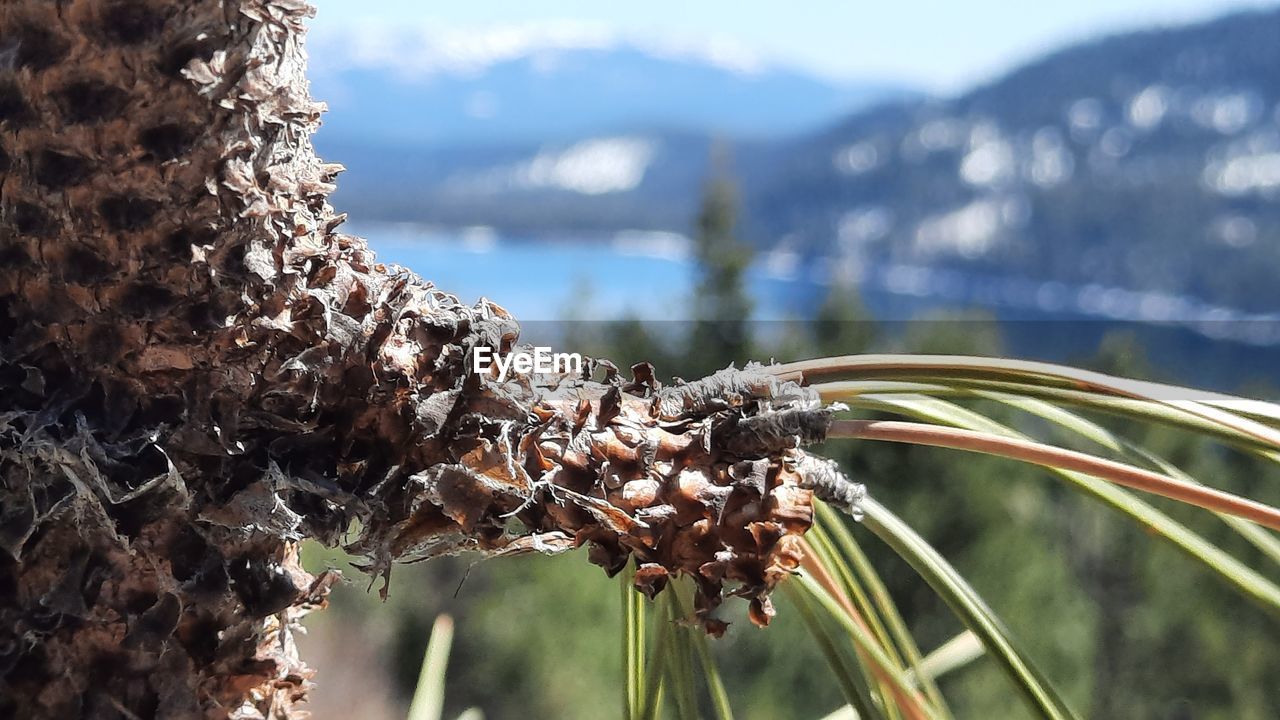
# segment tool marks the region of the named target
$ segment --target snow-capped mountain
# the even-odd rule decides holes
[[[601,27],[571,22],[466,31],[367,25],[322,32],[310,40],[313,95],[331,105],[318,141],[323,144],[413,147],[448,145],[492,145],[571,140],[590,135],[658,130],[698,133],[736,138],[773,138],[816,128],[873,101],[905,95],[903,88],[887,83],[838,83],[773,64],[723,39],[631,39]]]
[[[745,177],[748,225],[763,243],[782,237],[815,253],[834,254],[865,264],[876,261],[976,271],[1092,287],[1090,304],[1107,316],[1156,318],[1185,316],[1190,312],[1178,296],[1193,296],[1213,304],[1273,313],[1280,302],[1280,84],[1280,9],[1268,8],[1190,25],[1121,34],[1065,48],[951,100],[903,103],[853,115],[837,126],[776,151],[769,172]],[[1204,308],[1222,333],[1235,316],[1216,307]],[[1122,288],[1154,295],[1095,292],[1099,288]],[[1059,302],[1051,293],[1042,300],[1049,307]]]
[[[856,270],[886,264],[1072,284],[1092,293],[1087,300],[1103,316],[1157,318],[1188,313],[1177,297],[1200,298],[1220,329],[1234,316],[1216,310],[1218,305],[1264,314],[1280,307],[1280,9],[1238,13],[1205,23],[1122,34],[1064,48],[951,99],[912,99],[884,102],[846,115],[816,131],[778,138],[782,128],[799,126],[792,105],[759,89],[778,76],[764,66],[712,62],[704,52],[662,57],[600,42],[591,50],[556,50],[554,56],[600,61],[566,62],[548,76],[538,76],[531,45],[492,43],[487,55],[454,51],[455,66],[426,73],[438,83],[495,82],[509,72],[548,78],[538,91],[565,97],[546,116],[527,110],[484,146],[423,141],[320,149],[350,167],[335,202],[366,217],[446,226],[487,225],[509,233],[596,235],[629,228],[661,231],[687,231],[713,156],[728,158],[728,170],[740,182],[743,235],[764,248],[838,260]],[[660,132],[644,125],[666,122],[696,107],[725,122],[774,127],[775,136],[721,143],[718,151],[706,124],[691,132]],[[686,106],[677,81],[647,77],[721,78],[716,101]],[[656,69],[580,91],[594,75],[633,61]],[[611,93],[651,98],[603,121],[615,101],[602,102]],[[450,117],[475,131],[484,124],[437,109],[424,123],[443,128]],[[335,103],[333,120],[338,129],[357,122]],[[943,289],[949,281],[925,274],[923,285]],[[824,86],[809,78],[786,91]],[[724,88],[755,88],[741,99]],[[1058,295],[1050,293],[1036,302],[1053,306]]]

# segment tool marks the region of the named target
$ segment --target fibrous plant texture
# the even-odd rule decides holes
[[[0,5],[0,674],[0,714],[21,717],[290,717],[310,681],[290,639],[300,615],[323,602],[333,574],[314,577],[299,567],[296,544],[307,537],[348,548],[372,574],[389,575],[391,563],[468,550],[498,553],[590,546],[590,558],[614,573],[634,556],[638,590],[656,594],[674,572],[695,578],[698,618],[714,633],[724,626],[712,613],[727,590],[748,597],[755,622],[768,622],[770,589],[799,563],[798,537],[810,526],[814,491],[852,504],[860,491],[798,445],[823,438],[832,416],[814,393],[756,368],[726,371],[698,382],[662,389],[646,364],[621,374],[608,363],[589,363],[584,375],[508,379],[472,371],[471,356],[479,346],[509,353],[518,347],[518,325],[500,306],[484,300],[470,306],[402,269],[380,265],[361,240],[340,232],[342,220],[325,200],[341,167],[318,160],[310,143],[324,107],[308,96],[302,35],[310,7],[297,0],[201,0],[184,4],[141,0],[8,0]]]

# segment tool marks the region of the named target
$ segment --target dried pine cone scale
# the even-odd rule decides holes
[[[780,382],[759,366],[725,370],[701,381],[660,388],[646,366],[636,366],[629,382],[614,374],[603,384],[568,376],[541,378],[537,385],[524,377],[491,389],[492,377],[474,388],[485,398],[497,390],[520,403],[529,402],[534,423],[477,423],[473,436],[452,438],[457,462],[435,466],[413,477],[421,502],[379,548],[364,541],[348,549],[382,559],[368,569],[386,573],[392,561],[416,560],[469,550],[498,554],[535,549],[553,553],[588,544],[589,558],[612,576],[634,558],[637,590],[653,598],[677,574],[695,579],[697,615],[709,632],[722,633],[724,625],[712,615],[727,593],[751,599],[751,620],[766,625],[773,612],[768,596],[779,581],[799,567],[801,538],[812,522],[813,486],[831,483],[834,472],[844,487],[854,487],[831,466],[814,460],[799,447],[822,438],[837,407],[823,407],[813,392],[789,382]]]

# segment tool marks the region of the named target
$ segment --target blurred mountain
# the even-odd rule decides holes
[[[485,224],[550,233],[599,231],[620,227],[685,227],[706,169],[712,137],[745,142],[773,141],[824,126],[874,102],[914,95],[894,83],[837,83],[770,64],[734,45],[719,40],[635,40],[595,26],[562,22],[470,32],[367,25],[319,35],[310,39],[312,94],[331,106],[315,142],[322,154],[348,166],[335,202],[365,219],[424,221],[445,225]]]
[[[888,83],[838,83],[771,64],[724,41],[637,41],[588,24],[554,23],[466,32],[364,25],[312,39],[312,93],[330,104],[320,142],[404,148],[570,141],[595,134],[655,130],[772,138],[815,129],[873,101],[906,95],[902,87]]]
[[[775,134],[749,132],[728,147],[729,169],[740,180],[746,213],[743,230],[755,243],[852,272],[886,263],[1032,280],[1033,301],[1049,309],[1056,301],[1050,281],[1098,289],[1087,301],[1103,315],[1154,319],[1186,313],[1189,297],[1206,318],[1217,304],[1261,312],[1280,307],[1280,11],[1270,10],[1233,15],[1205,23],[1114,36],[1064,49],[953,99],[898,98],[855,112],[821,130],[787,138],[784,131],[801,125],[778,120]],[[513,129],[478,145],[459,142],[436,148],[422,139],[380,148],[346,129],[357,124],[338,94],[320,150],[350,166],[337,204],[371,218],[494,226],[509,233],[590,233],[625,228],[688,230],[717,136],[733,135],[786,104],[761,77],[687,59],[645,59],[642,52],[612,48],[552,53],[566,58],[562,105],[529,104],[557,111],[562,123],[532,142]],[[724,78],[721,88],[742,87],[754,76],[758,94],[744,93],[740,103],[690,101],[697,92],[667,94],[671,80],[649,84],[638,79],[585,85],[587,78],[605,77],[606,58],[627,67],[648,62],[668,73]],[[511,59],[473,63],[470,75],[498,97],[522,85],[516,78],[557,77],[555,62],[547,76],[538,76],[536,56],[511,52]],[[609,120],[596,99],[641,93],[650,99]],[[699,125],[689,118],[717,105],[741,121],[736,127]],[[691,103],[684,120],[643,112]],[[369,91],[361,117],[390,104]],[[423,116],[466,111],[423,101]],[[525,93],[553,92],[551,78]],[[540,113],[525,109],[531,129]]]
[[[1273,311],[1280,307],[1280,79],[1280,10],[1237,14],[1197,25],[1120,35],[1062,50],[953,100],[894,104],[855,115],[834,128],[770,151],[767,172],[747,174],[753,230],[759,240],[860,262],[888,261],[1146,292],[1145,298],[1117,292],[1095,298],[1102,310],[1154,319],[1184,313],[1186,296],[1255,311]]]

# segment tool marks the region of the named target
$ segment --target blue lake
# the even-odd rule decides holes
[[[433,281],[436,285],[470,302],[484,295],[527,321],[560,320],[574,304],[577,319],[606,320],[632,315],[647,320],[683,320],[692,316],[688,304],[696,279],[696,268],[688,258],[686,238],[664,233],[621,233],[605,239],[538,240],[500,237],[484,229],[437,231],[410,225],[361,226],[354,230],[368,239],[382,261],[398,263]],[[761,309],[756,318],[769,321],[804,313],[804,303],[826,291],[822,284],[778,274],[760,263],[749,272],[748,287]]]
[[[1280,313],[1250,314],[1188,297],[1090,285],[1075,285],[1013,277],[984,275],[940,267],[809,259],[781,252],[761,256],[748,273],[747,286],[756,306],[755,321],[804,319],[821,303],[836,276],[855,283],[868,310],[891,336],[914,318],[941,310],[982,309],[999,321],[1009,355],[1073,363],[1092,354],[1106,334],[1119,329],[1135,334],[1158,373],[1169,379],[1209,388],[1234,389],[1242,382],[1258,381],[1280,386]],[[530,329],[544,321],[563,321],[572,306],[575,320],[612,320],[630,315],[653,322],[689,320],[697,270],[689,256],[687,239],[675,234],[631,232],[604,237],[551,240],[500,236],[486,228],[443,230],[396,224],[362,224],[349,229],[369,239],[381,261],[405,266],[469,303],[484,296],[508,309]]]
[[[679,320],[691,317],[689,301],[697,277],[685,237],[670,233],[624,232],[601,238],[553,240],[503,237],[486,228],[442,231],[417,226],[385,224],[354,228],[368,239],[383,261],[404,265],[467,301],[486,295],[524,320],[560,320],[573,303],[579,319],[614,319],[629,314],[650,320]],[[877,319],[905,322],[928,310],[983,307],[1005,321],[1094,321],[1184,328],[1208,338],[1262,347],[1280,346],[1280,313],[1248,313],[1186,296],[968,272],[945,267],[801,257],[793,253],[775,252],[760,256],[747,274],[748,290],[756,302],[755,320],[774,320],[809,316],[836,277],[855,284]]]

